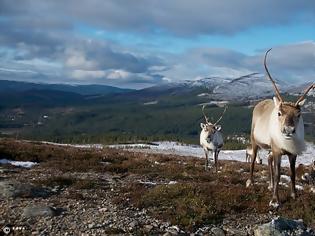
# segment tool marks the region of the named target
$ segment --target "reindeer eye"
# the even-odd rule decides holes
[[[278,116],[281,116],[282,115],[281,112],[278,112]]]

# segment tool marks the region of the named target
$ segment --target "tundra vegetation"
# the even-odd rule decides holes
[[[310,191],[311,186],[304,184],[300,177],[312,167],[299,167],[297,184],[304,186],[304,190],[297,190],[298,200],[292,200],[285,184],[279,186],[279,196],[282,207],[275,212],[271,214],[268,205],[270,194],[266,189],[268,185],[268,171],[265,165],[257,166],[256,180],[258,183],[251,189],[246,188],[245,183],[249,176],[249,168],[248,163],[229,161],[220,161],[221,171],[217,173],[213,171],[204,171],[204,160],[200,158],[130,152],[116,149],[80,149],[72,147],[63,147],[31,142],[16,141],[11,139],[0,139],[0,156],[11,160],[34,161],[40,163],[30,170],[14,168],[15,172],[8,174],[6,178],[16,178],[22,182],[26,180],[42,187],[58,187],[57,198],[54,202],[58,207],[64,207],[71,216],[73,209],[67,209],[67,201],[74,199],[80,204],[104,198],[106,191],[113,194],[112,198],[115,205],[119,208],[135,207],[140,209],[145,209],[149,215],[158,219],[170,222],[191,233],[199,227],[211,224],[221,225],[225,222],[229,225],[238,224],[243,228],[268,221],[276,215],[297,219],[303,219],[305,223],[314,228],[315,224],[315,197]],[[115,176],[116,182],[108,188],[102,176]],[[289,168],[282,168],[282,175],[289,175]],[[83,193],[90,193],[93,199],[84,197]],[[97,178],[92,178],[92,173],[96,174]],[[11,222],[18,222],[18,217]],[[51,201],[49,196],[45,201]],[[84,175],[84,179],[77,177]],[[105,188],[104,192],[98,191]]]

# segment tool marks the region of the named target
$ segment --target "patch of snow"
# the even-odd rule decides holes
[[[210,96],[210,94],[208,93],[203,93],[196,95],[199,97],[203,97]]]
[[[132,144],[105,145],[99,144],[64,144],[49,142],[42,141],[41,143],[54,145],[61,146],[66,146],[80,148],[84,148],[103,149],[103,147],[129,149],[133,149],[139,151],[150,153],[170,154],[184,156],[190,156],[204,158],[204,152],[200,145],[188,145],[176,142],[164,141],[147,144],[146,143]],[[219,160],[229,160],[245,162],[246,156],[246,150],[222,150],[219,155]],[[309,165],[313,163],[315,154],[315,145],[311,143],[306,143],[306,151],[301,155],[297,157],[296,165],[302,164],[305,165]],[[268,157],[268,151],[264,150],[260,150],[259,154],[262,160],[262,164],[268,164],[267,155]],[[287,156],[283,156],[281,166],[289,167],[289,162]]]
[[[300,191],[304,190],[304,187],[300,185],[295,185],[295,186],[297,190],[302,190]]]
[[[147,152],[152,153],[171,154],[183,156],[190,156],[204,158],[204,152],[200,145],[189,145],[183,144],[176,142],[163,141],[161,142],[155,142],[151,144],[136,144],[114,145],[108,145],[108,147],[114,148],[118,148],[133,149],[139,151]],[[229,160],[245,162],[246,150],[222,150],[219,154],[219,160]],[[314,159],[315,153],[315,145],[311,143],[306,143],[307,148],[305,152],[297,157],[296,167],[300,164],[307,165],[312,164]],[[264,150],[259,151],[263,164],[268,164],[267,155],[268,157],[268,151]],[[289,162],[287,156],[283,156],[281,166],[289,167]],[[141,150],[145,148],[147,150]]]
[[[149,105],[154,105],[158,104],[158,101],[156,100],[154,101],[152,101],[143,103],[143,105],[146,105],[144,106]]]
[[[157,185],[157,183],[149,181],[145,181],[139,180],[138,182],[145,185],[153,185],[153,186]]]
[[[287,183],[279,182],[279,185],[283,186],[288,188],[289,187]]]
[[[281,181],[287,182],[291,182],[291,178],[289,176],[285,175],[281,175],[280,177]]]
[[[16,166],[25,168],[29,168],[34,167],[32,166],[39,164],[35,162],[25,161],[13,161],[6,159],[0,159],[0,164],[10,164]]]
[[[141,184],[154,186],[159,185],[173,185],[179,183],[176,181],[163,182],[157,183],[158,182],[145,181],[139,180],[137,181]]]
[[[42,144],[57,145],[55,146],[70,147],[83,148],[92,149],[103,149],[103,145],[101,144],[67,144],[51,142],[45,141],[41,141]]]

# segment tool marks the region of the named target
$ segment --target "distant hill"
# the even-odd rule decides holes
[[[272,96],[274,93],[273,88],[271,82],[266,79],[264,75],[257,73],[252,73],[244,76],[234,78],[212,77],[204,78],[196,80],[186,80],[181,82],[175,83],[171,83],[159,85],[141,90],[136,92],[149,95],[157,94],[172,94],[170,95],[188,94],[194,91],[198,91],[207,93],[209,100],[218,100],[239,101],[243,102]],[[290,90],[294,89],[291,87],[286,83],[282,81],[276,81],[282,93],[288,92]]]
[[[108,86],[96,85],[87,86],[55,85],[40,84],[6,81],[0,81],[0,135],[17,135],[22,138],[54,141],[59,142],[85,143],[100,142],[114,143],[121,142],[164,140],[182,141],[194,143],[198,143],[198,137],[200,130],[200,124],[203,120],[201,105],[206,103],[210,104],[206,111],[212,121],[220,116],[223,110],[221,106],[228,100],[229,107],[221,122],[223,135],[249,135],[250,129],[252,104],[265,97],[270,97],[274,95],[271,83],[259,74],[250,74],[237,78],[223,78],[213,77],[176,83],[167,83],[139,90],[122,90]],[[305,109],[304,119],[306,135],[310,141],[315,139],[314,115],[311,111],[312,101],[314,104],[315,98],[309,97]],[[301,91],[302,87],[290,91],[285,83],[278,81],[281,92],[296,91]],[[296,97],[284,94],[285,98],[296,100]],[[104,92],[109,88],[109,93]]]
[[[28,107],[32,108],[37,107],[51,107],[60,106],[75,105],[82,104],[85,100],[85,96],[77,93],[63,91],[43,89],[31,89],[23,91],[17,91],[9,90],[0,92],[0,108],[3,107]]]
[[[93,95],[100,94],[104,95],[111,94],[117,94],[124,93],[132,91],[131,89],[123,89],[111,86],[103,85],[98,85],[94,84],[90,85],[79,85],[57,84],[53,84],[35,83],[15,81],[4,80],[0,80],[0,92],[22,92],[30,90],[52,90],[75,93],[83,95]]]

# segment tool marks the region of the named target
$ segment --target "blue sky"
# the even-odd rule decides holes
[[[180,37],[168,34],[169,33],[143,34],[138,34],[130,32],[116,31],[109,31],[82,24],[77,25],[75,31],[86,36],[101,40],[110,40],[125,46],[128,47],[137,47],[154,52],[158,52],[175,53],[179,54],[184,52],[189,49],[203,47],[207,47],[226,48],[245,53],[249,55],[253,55],[260,49],[292,44],[299,42],[309,41],[315,38],[315,26],[307,22],[306,22],[302,24],[295,24],[280,26],[258,27],[239,32],[234,35],[208,35],[204,34],[189,38]]]
[[[141,0],[135,1],[111,0],[51,1],[29,0],[21,1],[1,0],[0,8],[0,79],[47,83],[98,84],[106,84],[120,87],[141,88],[169,82],[175,82],[188,79],[192,80],[210,76],[229,77],[236,77],[255,72],[264,73],[262,63],[263,55],[267,48],[273,47],[269,60],[270,69],[274,77],[290,83],[303,83],[315,81],[315,3],[311,1],[261,0],[257,1],[245,0],[224,1],[214,0],[198,0],[194,1],[180,0]]]

